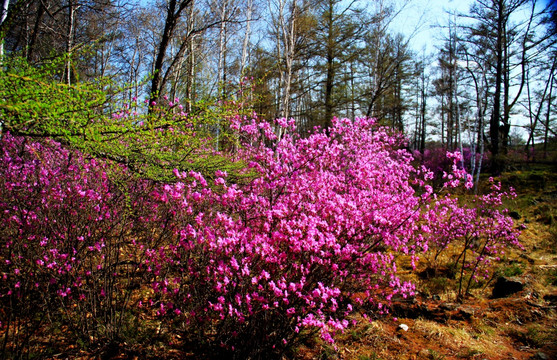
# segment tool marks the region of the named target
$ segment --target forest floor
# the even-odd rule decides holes
[[[371,321],[362,321],[354,328],[339,336],[336,350],[329,345],[318,341],[306,344],[297,350],[296,359],[385,359],[487,359],[492,360],[515,359],[557,359],[557,172],[554,165],[549,167],[540,165],[503,174],[500,179],[507,186],[514,186],[519,196],[507,204],[517,224],[527,225],[520,237],[524,250],[513,250],[497,268],[495,277],[473,289],[470,296],[457,303],[455,279],[441,276],[431,277],[415,275],[424,270],[425,264],[416,273],[408,270],[408,274],[417,285],[418,295],[410,301],[394,303],[391,316]],[[523,284],[523,289],[506,297],[494,298],[492,293],[495,281],[500,276]]]

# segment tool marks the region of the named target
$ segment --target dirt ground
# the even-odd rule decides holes
[[[557,180],[555,172],[543,173],[516,171],[501,177],[504,184],[517,187],[518,197],[507,204],[509,210],[514,211],[515,223],[526,225],[520,239],[525,249],[512,251],[504,262],[498,265],[498,273],[524,284],[523,290],[502,298],[492,298],[492,291],[495,279],[472,291],[472,295],[456,303],[456,294],[448,279],[425,279],[409,274],[420,292],[412,301],[394,303],[391,316],[369,322],[361,321],[358,326],[339,336],[335,349],[329,345],[318,342],[302,346],[296,355],[296,359],[401,359],[484,359],[488,360],[527,359],[557,359]]]

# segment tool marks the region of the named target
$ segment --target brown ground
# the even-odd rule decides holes
[[[459,303],[455,302],[454,280],[440,278],[434,279],[422,279],[409,274],[421,291],[414,301],[394,304],[392,317],[375,320],[371,323],[363,321],[356,327],[339,336],[337,350],[320,342],[308,344],[299,349],[296,359],[386,359],[487,359],[491,360],[516,359],[557,359],[557,176],[554,171],[542,173],[523,173],[517,171],[502,178],[503,182],[518,187],[519,197],[507,204],[510,210],[516,210],[521,217],[515,223],[525,223],[526,227],[521,236],[525,251],[514,250],[498,268],[500,273],[509,274],[525,284],[525,289],[505,298],[491,299],[494,280],[472,291],[472,295]],[[409,329],[405,331],[399,328],[399,324],[406,324]]]
[[[337,351],[328,346],[318,343],[313,346],[300,348],[298,359],[494,359],[557,359],[557,316],[555,303],[526,292],[504,299],[469,299],[460,305],[452,302],[419,300],[401,307],[410,310],[405,313],[406,317],[400,317],[395,321],[391,318],[379,320],[369,323],[364,322],[356,328],[342,335],[337,344]],[[408,331],[398,329],[399,324],[405,324],[409,327]],[[400,314],[406,312],[399,309]],[[557,296],[555,290],[552,296]]]

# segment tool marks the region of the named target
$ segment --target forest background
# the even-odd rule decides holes
[[[555,57],[555,10],[552,1],[476,1],[465,11],[434,11],[442,17],[427,23],[421,18],[429,16],[417,2],[375,1],[193,1],[140,2],[126,1],[76,1],[4,1],[7,18],[2,21],[3,51],[8,54],[19,54],[33,64],[64,54],[69,54],[61,78],[69,85],[106,77],[116,84],[126,84],[126,91],[118,91],[110,105],[114,111],[122,104],[142,101],[146,98],[156,101],[159,94],[182,99],[187,113],[200,112],[200,102],[238,98],[243,82],[249,79],[253,109],[264,118],[295,117],[299,132],[305,133],[316,125],[328,127],[333,116],[344,117],[369,116],[404,132],[411,141],[410,147],[423,153],[429,141],[451,150],[465,146],[473,153],[491,152],[494,160],[507,155],[510,148],[520,147],[525,156],[531,156],[536,143],[543,144],[542,157],[547,158],[548,144],[555,135],[554,87]],[[432,34],[423,27],[432,26],[436,35],[429,42],[437,46],[424,46],[423,33]],[[493,171],[502,166],[498,160],[492,162]],[[417,49],[416,40],[423,46]]]
[[[517,269],[512,251],[523,248],[517,237],[528,225],[519,212],[503,209],[517,194],[497,181],[523,166],[555,164],[555,86],[557,25],[555,3],[523,0],[475,0],[466,11],[447,13],[436,29],[440,46],[416,50],[413,43],[421,29],[409,32],[396,24],[412,3],[388,1],[280,0],[210,1],[4,0],[1,21],[0,136],[0,260],[0,355],[13,358],[46,357],[58,354],[111,357],[134,352],[154,357],[163,353],[204,358],[283,358],[318,340],[334,348],[336,337],[362,321],[382,319],[394,303],[439,295],[430,289],[451,288],[450,299],[461,304],[492,283],[506,268]],[[543,194],[531,199],[535,215],[554,236],[554,212]],[[517,183],[537,189],[547,190],[546,176],[516,174]],[[416,289],[418,274],[425,274],[426,287]]]

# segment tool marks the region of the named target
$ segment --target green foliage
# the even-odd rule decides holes
[[[172,171],[176,168],[183,171],[192,170],[203,173],[210,178],[216,169],[228,171],[234,179],[241,164],[232,165],[223,154],[215,151],[215,141],[221,141],[220,150],[233,151],[235,144],[232,134],[220,131],[216,127],[224,128],[236,105],[234,101],[218,104],[208,101],[196,103],[194,114],[186,114],[177,102],[167,101],[163,104],[151,105],[138,104],[136,99],[130,104],[114,104],[109,98],[116,98],[115,94],[108,94],[106,89],[118,88],[105,79],[67,85],[61,81],[64,58],[55,59],[38,67],[29,64],[22,58],[13,58],[6,64],[6,71],[0,73],[0,124],[2,132],[41,138],[48,137],[96,157],[106,158],[127,166],[141,177],[164,181],[173,180]]]
[[[553,268],[548,271],[546,282],[548,285],[557,286],[557,268]]]
[[[355,329],[352,329],[350,332],[350,336],[353,341],[360,341],[362,339],[363,335],[363,333]]]
[[[524,272],[523,264],[519,263],[513,263],[507,266],[504,266],[497,271],[498,275],[500,275],[508,277],[512,277],[520,275]]]
[[[92,83],[78,83],[74,85],[68,85],[60,82],[60,65],[63,59],[57,59],[37,67],[28,64],[23,58],[12,58],[5,63],[6,70],[0,73],[0,111],[2,131],[8,131],[14,134],[44,137],[52,137],[66,139],[85,136],[89,125],[99,120],[102,116],[102,108],[106,101],[106,97],[102,89],[107,81],[99,81]]]

